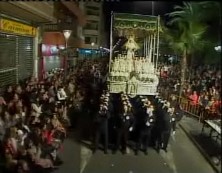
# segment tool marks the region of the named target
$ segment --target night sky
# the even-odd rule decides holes
[[[111,11],[115,12],[128,13],[138,14],[151,15],[152,13],[152,1],[134,1],[124,2],[118,1],[120,2],[108,2],[104,3],[104,13],[106,18],[105,21],[106,30],[109,30],[110,28],[110,17]],[[163,19],[167,18],[163,15],[170,12],[174,10],[173,9],[174,5],[181,5],[182,3],[182,1],[176,2],[178,1],[172,1],[168,2],[162,1],[153,1],[154,3],[154,15],[160,15]]]

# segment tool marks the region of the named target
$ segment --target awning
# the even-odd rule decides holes
[[[54,16],[54,9],[53,4],[51,4],[47,2],[1,2],[0,8],[0,12],[3,14],[21,19],[31,23],[39,23],[56,22],[56,18]]]
[[[52,45],[65,45],[65,39],[63,33],[59,32],[44,32],[43,35],[43,44]]]

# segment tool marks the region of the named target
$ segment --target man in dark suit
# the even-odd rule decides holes
[[[139,150],[142,144],[144,146],[144,150],[143,148],[145,155],[149,154],[147,150],[150,142],[151,135],[151,131],[153,127],[154,123],[153,106],[149,101],[147,104],[145,104],[141,111],[138,115],[137,120],[137,126],[136,124],[138,134],[137,139],[137,143],[135,153],[137,155]]]
[[[101,102],[100,107],[95,119],[95,147],[93,152],[95,153],[99,146],[99,142],[102,136],[104,137],[104,153],[107,154],[108,152],[108,120],[110,116],[110,114],[107,106],[103,103],[102,104]]]
[[[172,126],[171,121],[171,117],[169,111],[169,106],[167,105],[165,105],[163,109],[163,126],[161,134],[162,142],[162,149],[166,152],[167,152],[167,148],[171,132],[171,128]]]
[[[127,140],[128,142],[129,131],[132,131],[133,129],[133,123],[134,119],[133,114],[129,109],[130,104],[125,102],[124,101],[123,109],[120,114],[116,117],[116,123],[115,123],[117,134],[116,146],[114,150],[114,154],[120,148],[120,144],[122,146],[122,150],[123,154],[126,154]]]
[[[155,113],[156,119],[154,127],[155,129],[155,135],[153,141],[154,139],[154,144],[157,151],[158,153],[161,147],[162,141],[162,134],[164,122],[163,119],[164,115],[163,106],[164,105],[162,100],[158,100],[158,104],[157,102]]]

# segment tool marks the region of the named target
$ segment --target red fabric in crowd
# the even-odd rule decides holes
[[[189,99],[191,99],[191,104],[194,105],[198,104],[198,102],[199,98],[197,94],[193,94],[189,96]]]
[[[47,143],[47,144],[51,144],[53,140],[53,136],[54,132],[52,131],[43,131],[42,135],[44,140],[45,138]]]

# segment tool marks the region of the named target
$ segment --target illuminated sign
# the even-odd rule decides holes
[[[33,27],[28,25],[13,21],[5,19],[0,19],[0,30],[4,32],[17,34],[19,35],[21,35],[34,36],[32,37],[36,36],[36,28]]]
[[[59,50],[63,50],[65,47],[62,45],[48,45],[42,44],[41,48],[42,56],[55,56],[59,55]]]

